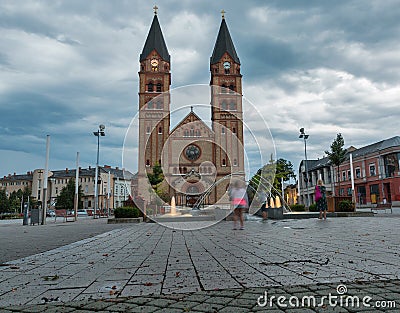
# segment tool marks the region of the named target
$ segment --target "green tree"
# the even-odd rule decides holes
[[[70,179],[67,184],[67,185],[62,188],[59,195],[57,196],[56,201],[56,206],[55,204],[56,209],[62,209],[71,210],[74,208],[75,186],[75,181],[74,179]],[[82,209],[83,205],[81,200],[83,195],[83,192],[80,185],[79,184],[78,191],[78,209]]]
[[[296,178],[293,168],[293,164],[289,161],[285,159],[281,158],[275,162],[271,157],[269,163],[260,168],[256,173],[251,179],[249,183],[248,192],[249,200],[250,202],[254,198],[255,190],[259,189],[260,182],[261,185],[259,190],[268,194],[270,193],[274,195],[281,195],[282,181],[286,182],[292,178]],[[267,180],[269,184],[265,182]]]
[[[157,194],[158,189],[158,185],[164,180],[164,177],[161,165],[157,163],[153,166],[152,171],[152,173],[148,173],[147,175],[150,183],[153,188]]]
[[[10,203],[7,195],[6,190],[5,188],[1,188],[0,191],[0,213],[10,212]]]
[[[337,175],[339,175],[339,166],[345,161],[347,149],[343,149],[344,145],[344,141],[343,137],[341,133],[338,133],[335,140],[332,143],[330,147],[331,151],[325,151],[332,165],[333,164],[337,169]],[[338,177],[339,185],[339,193],[340,191],[340,177]],[[335,179],[333,179],[334,185],[334,189],[335,187]],[[332,176],[335,177],[335,175]]]

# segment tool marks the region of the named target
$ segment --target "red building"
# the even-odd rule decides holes
[[[331,165],[328,158],[324,158],[319,160],[308,160],[307,176],[305,170],[304,161],[301,162],[299,169],[301,179],[299,181],[299,202],[305,204],[307,196],[310,204],[314,202],[314,190],[317,179],[323,179],[328,191],[335,195],[348,196],[353,196],[352,185],[352,174],[354,179],[354,193],[357,206],[369,206],[373,204],[386,202],[391,203],[395,206],[400,206],[400,135],[395,137],[380,141],[358,149],[350,147],[346,155],[346,160],[340,165],[339,170]],[[351,172],[350,161],[350,153],[352,157],[353,173]],[[305,187],[305,181],[308,176],[308,188]]]

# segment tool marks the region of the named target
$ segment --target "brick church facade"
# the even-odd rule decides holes
[[[163,189],[170,197],[175,196],[177,205],[192,206],[202,195],[207,194],[203,204],[227,203],[227,188],[230,180],[225,178],[233,173],[244,179],[243,117],[242,102],[242,76],[240,72],[240,62],[225,20],[223,16],[210,61],[210,94],[211,128],[200,118],[192,107],[185,117],[171,129],[170,120],[171,113],[170,108],[171,96],[170,92],[171,80],[171,59],[162,33],[156,11],[140,58],[139,84],[139,138],[138,161],[138,196],[149,202],[154,196],[147,177],[157,163],[161,165],[164,176]]]

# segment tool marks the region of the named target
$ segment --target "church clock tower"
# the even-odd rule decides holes
[[[170,97],[169,92],[171,83],[170,64],[170,56],[160,26],[157,15],[157,7],[154,7],[154,17],[142,52],[140,56],[139,87],[139,150],[138,165],[139,195],[145,194],[147,190],[141,190],[140,186],[148,186],[145,182],[147,174],[156,163],[161,164],[161,156],[163,147],[169,135],[170,123]]]
[[[225,20],[224,13],[222,10],[222,19],[215,45],[210,61],[211,81],[210,79],[211,91],[211,113],[213,129],[215,136],[215,165],[218,173],[216,181],[231,173],[242,173],[244,178],[243,118],[242,101],[242,76],[240,72],[240,61],[236,51]],[[222,184],[217,190],[217,198],[221,196],[226,190],[226,184]]]

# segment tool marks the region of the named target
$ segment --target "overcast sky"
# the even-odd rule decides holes
[[[158,16],[171,57],[172,87],[209,82],[209,61],[221,20],[221,9],[226,10],[226,20],[241,63],[244,96],[258,108],[267,121],[276,145],[277,156],[290,160],[296,169],[304,155],[304,144],[298,137],[300,127],[304,127],[309,135],[307,154],[310,159],[322,157],[339,131],[343,134],[347,146],[359,147],[400,134],[399,130],[400,112],[400,0],[370,1],[314,1],[310,0],[242,1],[205,1],[171,0],[158,3]],[[21,173],[38,168],[44,168],[46,135],[51,135],[50,169],[74,168],[76,151],[80,151],[81,166],[95,165],[97,140],[93,134],[100,123],[106,125],[106,137],[101,138],[100,164],[120,166],[125,132],[137,112],[139,59],[153,16],[153,3],[144,0],[62,1],[10,1],[0,0],[0,176],[15,172]]]

